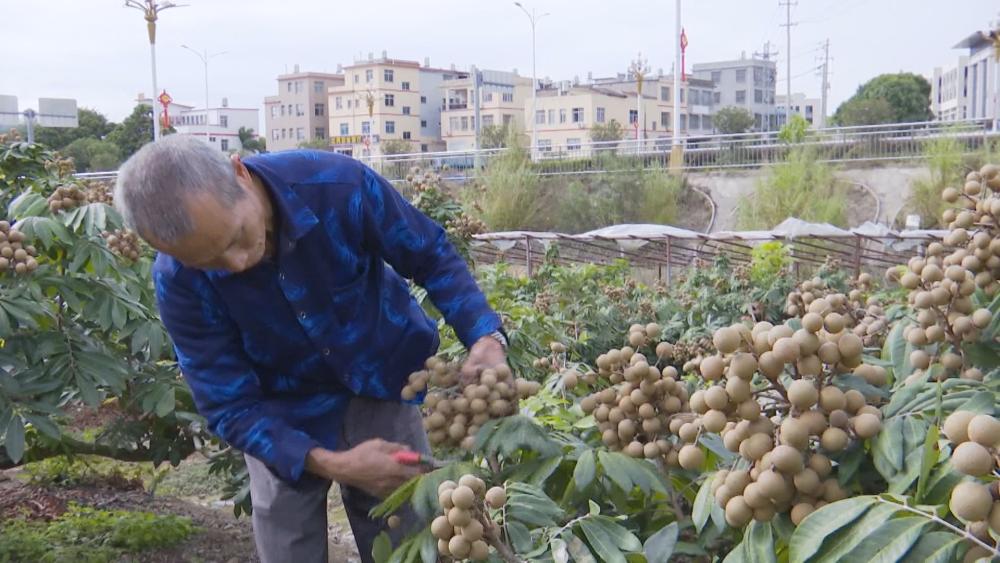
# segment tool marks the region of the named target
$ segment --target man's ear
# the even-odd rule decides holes
[[[246,166],[243,164],[239,155],[235,153],[230,156],[231,164],[237,179],[250,180],[250,173]]]

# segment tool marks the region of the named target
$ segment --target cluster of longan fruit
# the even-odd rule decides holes
[[[26,243],[26,236],[7,221],[0,221],[0,273],[12,271],[17,274],[27,274],[35,271],[38,267],[36,247]]]
[[[747,468],[723,472],[712,484],[716,502],[725,509],[727,523],[738,528],[752,520],[769,521],[778,513],[788,513],[796,525],[817,507],[847,497],[832,473],[832,465],[827,455],[842,452],[854,440],[873,438],[881,429],[881,414],[859,390],[844,391],[830,383],[831,375],[852,371],[873,385],[885,384],[885,369],[862,363],[862,340],[845,327],[841,314],[834,312],[826,297],[818,297],[809,303],[800,329],[760,321],[752,328],[739,324],[717,330],[712,338],[718,354],[703,359],[697,368],[709,387],[692,393],[689,404],[696,417],[687,419],[677,430],[685,445],[679,453],[679,463],[684,469],[699,470],[705,458],[696,444],[700,432],[719,433],[727,450],[739,453]],[[757,373],[770,384],[755,391],[753,382]],[[780,377],[789,367],[793,378],[790,383]],[[780,417],[777,425],[771,418]]]
[[[913,347],[937,346],[929,352],[921,349],[914,350],[909,361],[919,371],[910,377],[917,377],[933,363],[939,363],[944,369],[940,377],[959,376],[980,381],[984,376],[979,369],[965,364],[961,343],[979,339],[980,331],[991,323],[992,315],[988,309],[976,309],[972,298],[978,287],[988,296],[994,295],[1000,286],[997,281],[1000,271],[1000,230],[996,221],[1000,214],[1000,167],[991,164],[982,167],[979,172],[969,172],[962,190],[950,186],[941,193],[944,201],[957,206],[945,210],[942,217],[949,230],[942,242],[933,242],[926,247],[926,255],[909,259],[906,272],[898,276],[899,285],[909,290],[908,302],[917,310],[916,323],[906,328],[905,337]]]
[[[594,415],[604,445],[615,451],[620,451],[632,457],[653,459],[662,457],[667,464],[676,465],[678,452],[668,438],[671,425],[676,422],[675,415],[687,411],[688,389],[673,366],[650,365],[647,357],[629,345],[600,355],[596,361],[599,376],[610,382],[611,386],[584,397],[580,403],[583,413]],[[638,343],[641,335],[645,346],[660,333],[659,327],[651,324],[637,330],[640,325],[633,325],[629,341]],[[672,344],[660,341],[653,349],[660,360],[667,360],[672,353]]]
[[[110,206],[114,206],[113,197],[113,189],[111,185],[105,182],[95,181],[88,181],[86,189],[86,198],[89,203],[103,203]]]
[[[518,400],[535,394],[542,388],[539,383],[515,377],[506,364],[483,370],[478,382],[462,387],[459,379],[460,363],[446,362],[435,356],[426,361],[425,368],[410,375],[408,383],[402,388],[401,397],[405,400],[414,400],[419,393],[429,390],[424,399],[425,414],[423,422],[430,442],[433,446],[472,448],[475,436],[481,426],[489,420],[510,416],[517,412]]]
[[[23,139],[20,133],[17,129],[12,128],[6,133],[0,133],[0,144],[10,144],[22,141]]]
[[[105,239],[108,246],[115,254],[133,261],[138,260],[141,253],[140,239],[136,233],[128,229],[117,229],[112,232],[103,231],[102,235]]]
[[[87,196],[84,190],[73,184],[67,184],[56,188],[47,200],[49,209],[53,214],[59,211],[67,211],[86,204],[87,202]]]
[[[1000,535],[1000,483],[996,480],[999,462],[998,451],[1000,444],[1000,421],[990,415],[958,410],[951,414],[943,423],[943,432],[955,447],[951,454],[950,463],[961,473],[976,478],[991,478],[991,482],[987,484],[979,480],[969,480],[959,483],[952,491],[949,504],[952,513],[967,523],[970,531],[981,540],[990,541],[989,530]]]
[[[488,515],[487,509],[499,510],[506,504],[506,494],[504,488],[497,486],[487,490],[485,482],[473,474],[462,475],[458,483],[449,480],[441,483],[438,489],[440,506],[443,513],[432,521],[431,528],[432,535],[437,539],[438,554],[458,560],[486,560],[489,555],[489,545],[486,540],[486,526],[494,526]]]
[[[792,317],[799,317],[809,312],[809,306],[815,299],[822,298],[826,299],[834,313],[840,315],[846,328],[850,328],[854,334],[861,338],[865,346],[880,346],[889,329],[883,308],[877,300],[866,295],[873,290],[874,279],[868,272],[861,272],[857,279],[852,281],[853,288],[846,294],[838,292],[829,286],[823,279],[818,277],[803,282],[787,296],[785,313]]]

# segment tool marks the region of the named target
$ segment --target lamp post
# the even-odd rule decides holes
[[[152,78],[152,85],[153,89],[152,96],[154,100],[153,107],[153,115],[154,141],[160,138],[160,125],[159,120],[155,106],[155,99],[158,94],[156,66],[155,41],[156,35],[156,23],[160,11],[175,7],[179,7],[184,6],[171,1],[159,2],[156,0],[125,0],[125,7],[137,9],[144,13],[144,18],[147,23],[147,30],[150,46]]]
[[[640,52],[637,58],[630,64],[629,71],[635,79],[637,83],[637,152],[641,152],[644,142],[645,125],[644,119],[642,91],[645,77],[650,72],[650,68]]]
[[[205,126],[209,125],[209,99],[208,63],[211,58],[228,53],[228,51],[224,51],[211,54],[208,53],[207,49],[202,53],[186,45],[181,44],[181,47],[190,51],[200,58],[204,66],[205,92],[205,103],[206,119]]]
[[[681,43],[682,28],[681,23],[681,0],[675,0],[675,31],[673,37],[675,52],[675,65],[673,75],[673,129],[670,162],[670,169],[679,173],[683,167],[683,148],[681,143],[680,120],[680,94],[682,86],[681,79],[682,66]]]
[[[537,108],[537,86],[536,53],[536,35],[535,33],[537,21],[550,14],[545,12],[539,16],[534,8],[529,12],[519,1],[513,3],[524,12],[530,21],[532,36],[532,109],[530,118],[532,126],[531,152],[534,156],[537,145],[537,120],[536,116]]]

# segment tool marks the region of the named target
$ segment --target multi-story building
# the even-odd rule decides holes
[[[328,90],[332,87],[342,86],[345,80],[344,75],[315,72],[300,72],[299,66],[295,64],[293,73],[278,75],[278,95],[265,97],[265,133],[267,140],[267,146],[270,151],[277,151],[297,148],[303,143],[326,140],[330,136],[328,112]]]
[[[715,109],[715,88],[712,82],[687,76],[682,81],[679,93],[680,115],[680,131],[683,136],[707,135],[713,131],[712,115]],[[645,77],[643,84],[643,106],[644,138],[654,138],[673,134],[673,101],[674,79],[672,75],[658,74]],[[620,74],[615,77],[593,79],[593,83],[599,87],[615,89],[637,99],[638,83],[634,78],[624,74]],[[637,111],[630,115],[628,121],[633,137],[638,128],[636,124],[638,116]],[[632,109],[638,108],[637,103]]]
[[[222,98],[220,107],[206,109],[173,102],[168,104],[167,111],[170,124],[178,134],[194,135],[201,137],[223,152],[239,151],[243,149],[238,130],[243,129],[256,133],[259,126],[259,110],[255,108],[237,108],[229,107],[228,98]],[[153,101],[140,94],[137,100],[138,103],[154,105]],[[163,107],[158,100],[155,104],[158,113],[162,112]]]
[[[818,98],[807,98],[804,93],[792,93],[791,111],[803,117],[809,124],[815,128],[822,128],[826,126],[826,120],[822,110],[822,100]],[[780,115],[784,115],[786,106],[785,95],[777,95],[775,99],[775,106],[776,112]]]
[[[953,48],[967,51],[958,57],[956,66],[945,68],[938,67],[934,69],[931,82],[931,109],[936,119],[946,121],[987,118],[993,120],[996,126],[1000,126],[1000,62],[995,55],[995,40],[986,32],[975,32],[956,44]]]
[[[740,59],[736,60],[694,64],[691,72],[697,78],[711,81],[715,86],[713,100],[716,109],[732,106],[746,108],[754,117],[754,131],[778,130],[783,122],[783,115],[776,112],[776,63],[768,58],[752,57],[748,59],[744,54]]]
[[[395,143],[394,151],[430,152],[443,150],[445,145],[441,138],[442,86],[448,81],[467,77],[467,73],[454,70],[431,68],[426,58],[423,65],[416,61],[387,58],[385,51],[380,58],[369,57],[344,68],[344,84],[329,88],[331,146],[337,151],[359,156],[371,154],[383,154],[382,145],[389,140],[405,141],[405,144]]]
[[[480,70],[480,127],[496,126],[509,128],[521,132],[525,132],[525,101],[530,103],[532,79],[509,72]],[[443,107],[440,115],[441,135],[448,151],[471,150],[475,148],[476,123],[475,118],[475,89],[474,78],[471,71],[468,76],[443,82]]]

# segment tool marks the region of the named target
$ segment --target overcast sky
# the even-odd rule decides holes
[[[233,107],[263,107],[263,98],[276,90],[275,77],[297,64],[304,70],[334,71],[338,63],[350,63],[359,56],[387,50],[390,57],[418,60],[429,57],[432,65],[511,70],[531,75],[531,39],[528,18],[508,0],[281,0],[187,0],[188,6],[162,12],[157,37],[159,83],[180,103],[204,105],[203,65],[195,55],[179,47],[184,44],[211,52],[229,51],[210,61],[210,89],[213,106],[225,95]],[[118,121],[132,109],[137,92],[151,92],[149,49],[142,14],[117,0],[0,0],[0,34],[6,47],[0,58],[0,94],[18,95],[21,109],[35,106],[37,97],[69,97]],[[819,97],[821,80],[814,70],[820,63],[820,42],[830,39],[831,68],[830,113],[863,82],[882,72],[911,71],[929,76],[935,66],[953,64],[959,53],[951,46],[1000,17],[1000,4],[995,0],[800,0],[792,10],[792,90]],[[640,50],[653,68],[669,72],[673,58],[674,1],[665,0],[524,0],[523,4],[551,14],[539,21],[537,32],[538,75],[560,79],[621,73]],[[687,0],[681,17],[689,39],[686,64],[728,59],[762,50],[768,39],[778,52],[778,94],[785,92],[785,13],[776,0]]]

